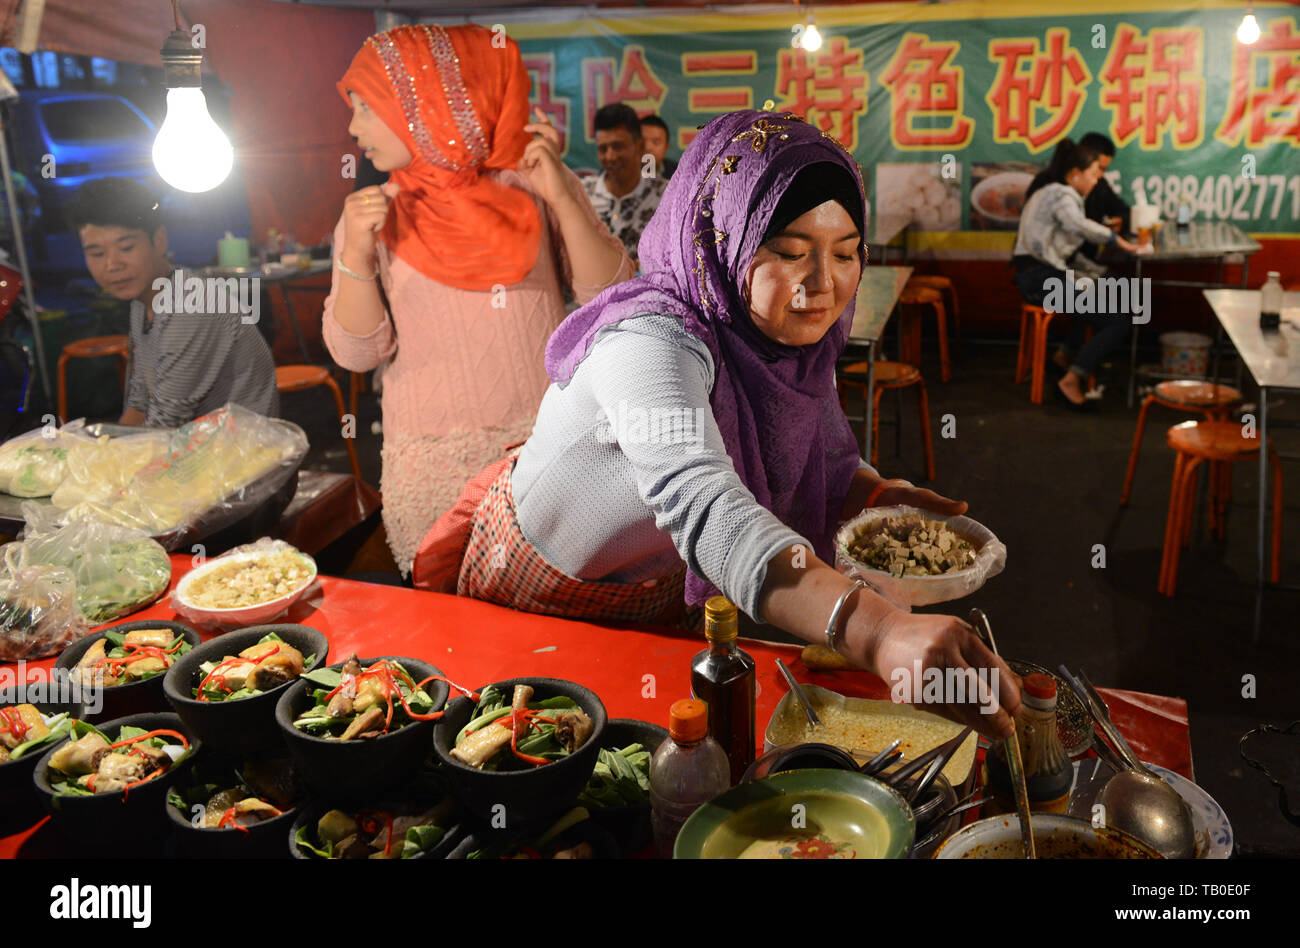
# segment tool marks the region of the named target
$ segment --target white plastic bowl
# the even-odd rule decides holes
[[[317,577],[317,567],[313,558],[300,551],[296,552],[310,568],[310,575],[296,590],[275,599],[254,605],[222,609],[200,607],[189,600],[188,591],[195,581],[216,569],[232,562],[249,562],[271,555],[264,551],[253,551],[222,556],[209,561],[182,577],[172,594],[172,606],[178,614],[188,621],[201,627],[228,629],[269,623],[283,614],[315,584]]]
[[[945,602],[961,598],[976,591],[990,578],[1000,573],[1005,566],[1006,548],[989,529],[965,515],[949,517],[919,508],[901,505],[870,508],[842,525],[835,537],[836,565],[839,570],[867,582],[872,589],[904,608]],[[895,577],[884,571],[870,567],[849,555],[848,545],[863,527],[867,527],[884,518],[913,515],[942,524],[971,543],[976,548],[976,562],[970,567],[940,575]]]

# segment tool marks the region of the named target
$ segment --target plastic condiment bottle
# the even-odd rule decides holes
[[[1266,282],[1261,290],[1261,306],[1260,325],[1262,329],[1275,329],[1280,327],[1280,314],[1283,307],[1284,291],[1280,281],[1280,271],[1269,271]]]
[[[709,647],[693,657],[691,674],[692,696],[707,703],[709,733],[724,750],[730,763],[731,783],[737,784],[756,756],[756,672],[753,658],[738,647],[738,612],[736,606],[723,596],[714,596],[705,603],[705,633]]]
[[[671,858],[678,833],[685,822],[698,807],[724,792],[731,786],[728,760],[721,747],[708,734],[707,709],[703,701],[684,699],[674,703],[670,710],[670,738],[662,743],[652,759],[650,769],[650,792],[656,853],[661,858]]]
[[[1051,677],[1038,672],[1023,677],[1022,706],[1016,722],[1031,810],[1064,813],[1068,807],[1070,790],[1073,780],[1073,766],[1060,741],[1056,722],[1057,682]],[[1015,809],[1014,796],[1006,763],[1002,756],[1000,743],[987,755],[986,764],[990,780],[1001,807],[1010,813]]]

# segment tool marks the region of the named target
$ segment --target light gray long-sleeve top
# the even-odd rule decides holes
[[[544,396],[532,436],[522,450],[513,474],[512,490],[522,532],[552,566],[577,579],[632,583],[661,578],[677,569],[681,561],[709,580],[751,617],[759,618],[758,603],[769,559],[794,544],[812,545],[758,503],[736,474],[709,405],[716,371],[708,348],[672,317],[644,313],[602,331],[567,386],[551,385]]]

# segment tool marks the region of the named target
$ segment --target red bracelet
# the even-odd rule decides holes
[[[891,487],[913,487],[911,483],[902,479],[888,479],[880,482],[872,491],[869,495],[864,505],[864,509],[871,508],[882,493],[887,489]]]

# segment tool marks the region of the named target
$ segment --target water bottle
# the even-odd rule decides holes
[[[652,759],[650,769],[650,792],[656,853],[661,858],[671,858],[677,836],[683,824],[698,807],[726,791],[731,786],[729,761],[721,746],[708,734],[708,711],[704,701],[684,699],[674,703],[670,710],[670,738],[662,743]]]
[[[1266,282],[1261,291],[1261,308],[1260,323],[1261,329],[1277,329],[1280,325],[1280,314],[1283,307],[1284,291],[1280,281],[1280,271],[1269,271]]]

